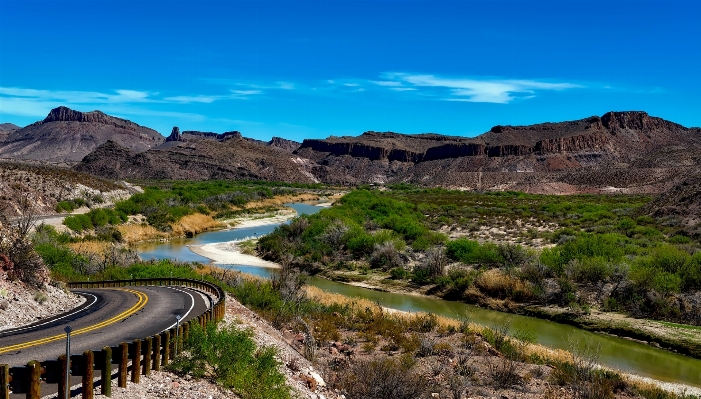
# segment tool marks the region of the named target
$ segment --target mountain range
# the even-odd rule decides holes
[[[635,193],[655,193],[665,191],[688,176],[701,174],[701,129],[686,127],[639,111],[613,112],[572,121],[521,126],[495,126],[485,133],[473,138],[428,134],[406,134],[368,131],[358,136],[330,137],[326,139],[307,139],[300,143],[276,137],[268,142],[247,138],[237,131],[221,133],[173,130],[167,138],[148,128],[96,111],[84,113],[60,107],[51,111],[45,119],[21,129],[6,130],[5,137],[0,134],[0,157],[75,163],[73,167],[77,170],[108,178],[227,179],[258,179],[297,182],[319,182],[341,185],[407,183],[454,188],[486,190],[515,190],[539,193],[620,192]]]

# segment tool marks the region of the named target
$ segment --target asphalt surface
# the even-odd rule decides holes
[[[99,350],[106,346],[115,346],[122,342],[128,342],[154,335],[172,327],[176,322],[176,315],[181,315],[181,324],[204,312],[209,306],[209,300],[198,291],[180,287],[147,287],[133,287],[90,289],[77,289],[72,291],[86,296],[87,300],[84,305],[57,317],[43,320],[32,325],[0,333],[0,364],[8,364],[12,366],[22,366],[33,360],[54,360],[65,353],[65,327],[70,325],[73,330],[71,337],[71,354],[80,354],[87,350]]]

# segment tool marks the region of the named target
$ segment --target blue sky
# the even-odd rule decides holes
[[[246,136],[262,139],[278,136],[299,140],[334,135],[357,135],[367,130],[475,136],[498,124],[526,124],[577,119],[614,110],[641,110],[687,126],[701,126],[701,32],[698,25],[701,14],[700,1],[337,1],[103,1],[70,1],[0,0],[0,121],[25,125],[44,118],[50,109],[62,104],[81,111],[100,110],[153,128],[167,135],[176,124],[183,130],[223,131],[239,130]]]

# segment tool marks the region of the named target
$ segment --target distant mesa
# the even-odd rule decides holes
[[[183,131],[182,134],[177,126],[172,128],[171,134],[167,137],[165,141],[168,142],[175,141],[186,142],[190,139],[211,139],[215,140],[220,141],[226,140],[232,138],[243,138],[240,132],[236,131],[232,131],[219,134],[219,133],[208,132],[192,131]]]
[[[231,139],[242,139],[247,141],[280,149],[287,152],[291,153],[298,149],[302,145],[298,142],[277,137],[273,137],[270,141],[267,142],[242,136],[242,134],[238,131],[232,131],[221,133],[194,131],[180,131],[179,127],[175,126],[172,130],[170,135],[166,138],[165,142],[186,142],[201,139],[206,139],[215,140],[220,142]]]

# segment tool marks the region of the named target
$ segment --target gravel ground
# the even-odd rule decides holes
[[[83,303],[85,298],[71,293],[59,287],[48,285],[42,290],[34,289],[16,281],[8,281],[5,274],[0,271],[0,331],[17,327],[35,322],[67,311]]]

